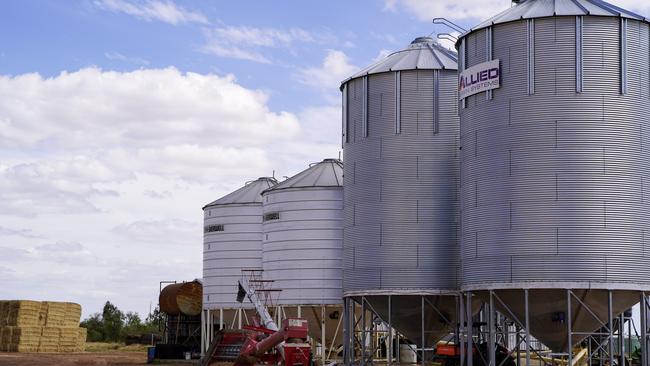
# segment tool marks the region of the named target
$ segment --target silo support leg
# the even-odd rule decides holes
[[[611,290],[608,290],[608,345],[609,365],[612,366],[614,365],[614,334],[613,336],[614,330],[613,320],[614,318],[613,313],[612,298],[612,294]],[[623,366],[622,364],[618,366]]]
[[[488,336],[489,364],[491,366],[496,366],[495,343],[496,343],[495,320],[495,313],[494,304],[493,291],[490,291],[489,296],[488,323]]]
[[[528,289],[524,289],[524,296],[525,318],[525,334],[526,354],[525,352],[526,360],[526,366],[530,366],[530,333],[529,328],[530,330],[529,307],[529,293]]]
[[[640,305],[641,339],[640,343],[641,351],[641,366],[648,366],[648,336],[647,332],[648,328],[648,299],[645,293],[646,292],[642,292],[640,298]]]
[[[206,311],[208,310],[203,310],[201,313],[201,356],[202,358],[205,354],[206,334],[206,325],[207,327],[206,318]]]
[[[471,291],[466,293],[466,310],[467,318],[466,316],[467,324],[466,328],[467,338],[467,366],[473,366],[473,335],[472,302],[472,295]]]
[[[348,365],[350,364],[350,299],[344,296],[343,301],[343,364]],[[298,307],[298,312],[300,312],[300,307]]]
[[[459,304],[459,335],[458,335],[460,347],[460,366],[466,366],[465,342],[466,324],[465,319],[466,311],[464,297],[462,293],[458,296]]]
[[[389,366],[393,365],[392,364],[393,358],[393,339],[392,316],[392,296],[388,294],[388,331],[387,358],[387,362]]]
[[[425,364],[425,349],[426,345],[425,334],[425,300],[424,296],[421,296],[421,364],[424,366]]]
[[[567,365],[572,366],[573,347],[572,332],[572,292],[571,290],[567,290],[567,310],[566,314],[567,330],[567,346],[568,360]]]

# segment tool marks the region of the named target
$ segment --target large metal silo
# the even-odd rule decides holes
[[[280,290],[275,301],[279,306],[277,313],[286,316],[300,316],[308,319],[311,336],[320,343],[325,339],[323,350],[339,345],[342,331],[337,331],[341,322],[342,282],[343,198],[343,163],[336,159],[326,159],[318,163],[311,164],[309,168],[262,192],[263,202],[263,240],[262,247],[264,275],[266,280],[272,280],[274,287]]]
[[[263,242],[263,266],[266,278],[274,280],[276,287],[282,290],[278,298],[278,305],[309,305],[340,304],[342,300],[342,272],[341,267],[343,208],[343,165],[340,160],[326,159],[319,163],[312,164],[309,168],[263,192],[264,233]]]
[[[451,331],[456,321],[456,297],[458,269],[457,219],[458,193],[458,142],[459,120],[457,114],[457,55],[428,37],[419,37],[406,48],[392,54],[354,75],[342,83],[343,105],[344,191],[345,227],[344,231],[343,280],[344,296],[369,309],[420,346],[429,345]]]
[[[203,295],[203,309],[221,309],[240,308],[242,305],[236,301],[238,289],[238,281],[242,275],[241,269],[262,268],[262,197],[260,193],[278,183],[274,178],[262,177],[219,199],[206,205],[203,209],[204,214]],[[251,307],[249,303],[245,307]]]
[[[462,288],[486,299],[492,295],[499,299],[493,302],[499,311],[521,321],[527,319],[530,333],[555,351],[567,351],[569,343],[575,343],[639,301],[639,291],[650,289],[645,242],[650,221],[646,189],[650,176],[650,163],[647,154],[650,143],[650,129],[647,124],[650,109],[649,78],[649,25],[643,17],[599,0],[526,0],[471,29],[459,38],[460,109],[461,181],[461,248]]]

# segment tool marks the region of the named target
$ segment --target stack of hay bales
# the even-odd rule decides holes
[[[61,302],[42,302],[23,300],[14,300],[10,301],[0,301],[0,351],[11,352],[80,352],[84,350],[87,332],[86,328],[80,328],[79,323],[81,315],[81,308],[80,304]]]

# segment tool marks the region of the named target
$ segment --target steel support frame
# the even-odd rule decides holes
[[[386,295],[388,302],[388,318],[383,320],[364,296],[354,296],[344,297],[343,332],[343,342],[344,346],[343,361],[345,365],[357,364],[364,365],[374,363],[374,355],[379,345],[368,343],[369,337],[373,341],[377,326],[373,319],[379,319],[386,329],[388,342],[385,362],[390,366],[395,362],[399,364],[400,357],[399,334],[393,327],[393,314],[400,310],[393,307],[393,295]],[[420,329],[421,343],[414,348],[420,359],[420,364],[426,365],[426,352],[434,350],[426,342],[427,334],[431,332],[426,328],[425,317],[427,309],[431,308],[455,332],[462,328],[460,324],[456,324],[452,320],[447,318],[441,310],[431,302],[427,295],[420,295],[419,307],[421,324]],[[458,293],[444,296],[456,296],[457,310],[463,309]],[[361,314],[355,315],[355,309],[359,309]],[[397,344],[394,351],[395,342]]]
[[[600,319],[590,307],[578,297],[573,289],[566,289],[566,311],[565,316],[567,340],[566,366],[572,366],[574,362],[572,348],[575,339],[587,336],[588,344],[588,350],[587,354],[589,365],[593,364],[592,360],[598,359],[600,365],[606,364],[610,365],[625,366],[627,362],[625,358],[627,353],[631,356],[631,347],[632,327],[631,320],[622,314],[615,316],[613,307],[614,299],[614,291],[607,289],[607,320]],[[521,345],[525,346],[525,353],[526,365],[531,366],[531,353],[536,353],[540,360],[548,364],[533,347],[531,343],[530,327],[529,290],[524,288],[524,319],[518,319],[506,303],[502,301],[495,291],[489,291],[484,310],[483,317],[487,324],[487,340],[489,344],[490,358],[485,362],[490,366],[501,366],[496,364],[495,349],[499,334],[503,335],[502,341],[508,339],[509,332],[507,323],[499,327],[499,317],[504,316],[512,320],[515,328],[515,345],[510,347],[510,354],[517,353],[516,364],[519,365],[521,350]],[[482,337],[481,331],[474,335],[472,307],[473,295],[472,291],[466,291],[459,298],[460,315],[458,337],[461,347],[461,366],[473,366],[473,343]],[[640,292],[640,320],[641,324],[639,337],[641,354],[640,366],[650,366],[650,298],[648,293]],[[575,330],[573,312],[576,306],[597,320],[601,327],[600,331],[588,333]],[[628,321],[628,338],[630,343],[626,345],[625,322]],[[615,355],[615,336],[619,336],[617,346],[620,354]],[[496,311],[497,302],[505,312],[501,313]],[[592,347],[594,340],[599,345]]]

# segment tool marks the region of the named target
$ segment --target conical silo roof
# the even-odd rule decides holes
[[[223,197],[204,206],[204,208],[214,206],[233,204],[260,203],[262,202],[261,192],[277,184],[277,179],[270,177],[261,177],[256,180],[247,183],[242,187],[231,193],[230,193]]]
[[[474,31],[494,25],[513,21],[546,17],[559,16],[613,16],[645,21],[645,17],[630,11],[600,0],[524,0],[519,2],[514,6],[479,24],[473,27],[460,37],[461,38],[465,35]]]
[[[311,164],[309,168],[291,177],[284,181],[265,190],[264,193],[277,190],[293,188],[324,187],[341,187],[343,184],[343,164],[341,160],[335,159],[325,159],[322,162]]]
[[[350,80],[368,75],[392,71],[413,70],[421,69],[426,70],[446,69],[457,70],[457,54],[454,52],[442,46],[430,37],[417,37],[409,46],[402,50],[393,53],[356,73],[342,82],[342,85]]]

